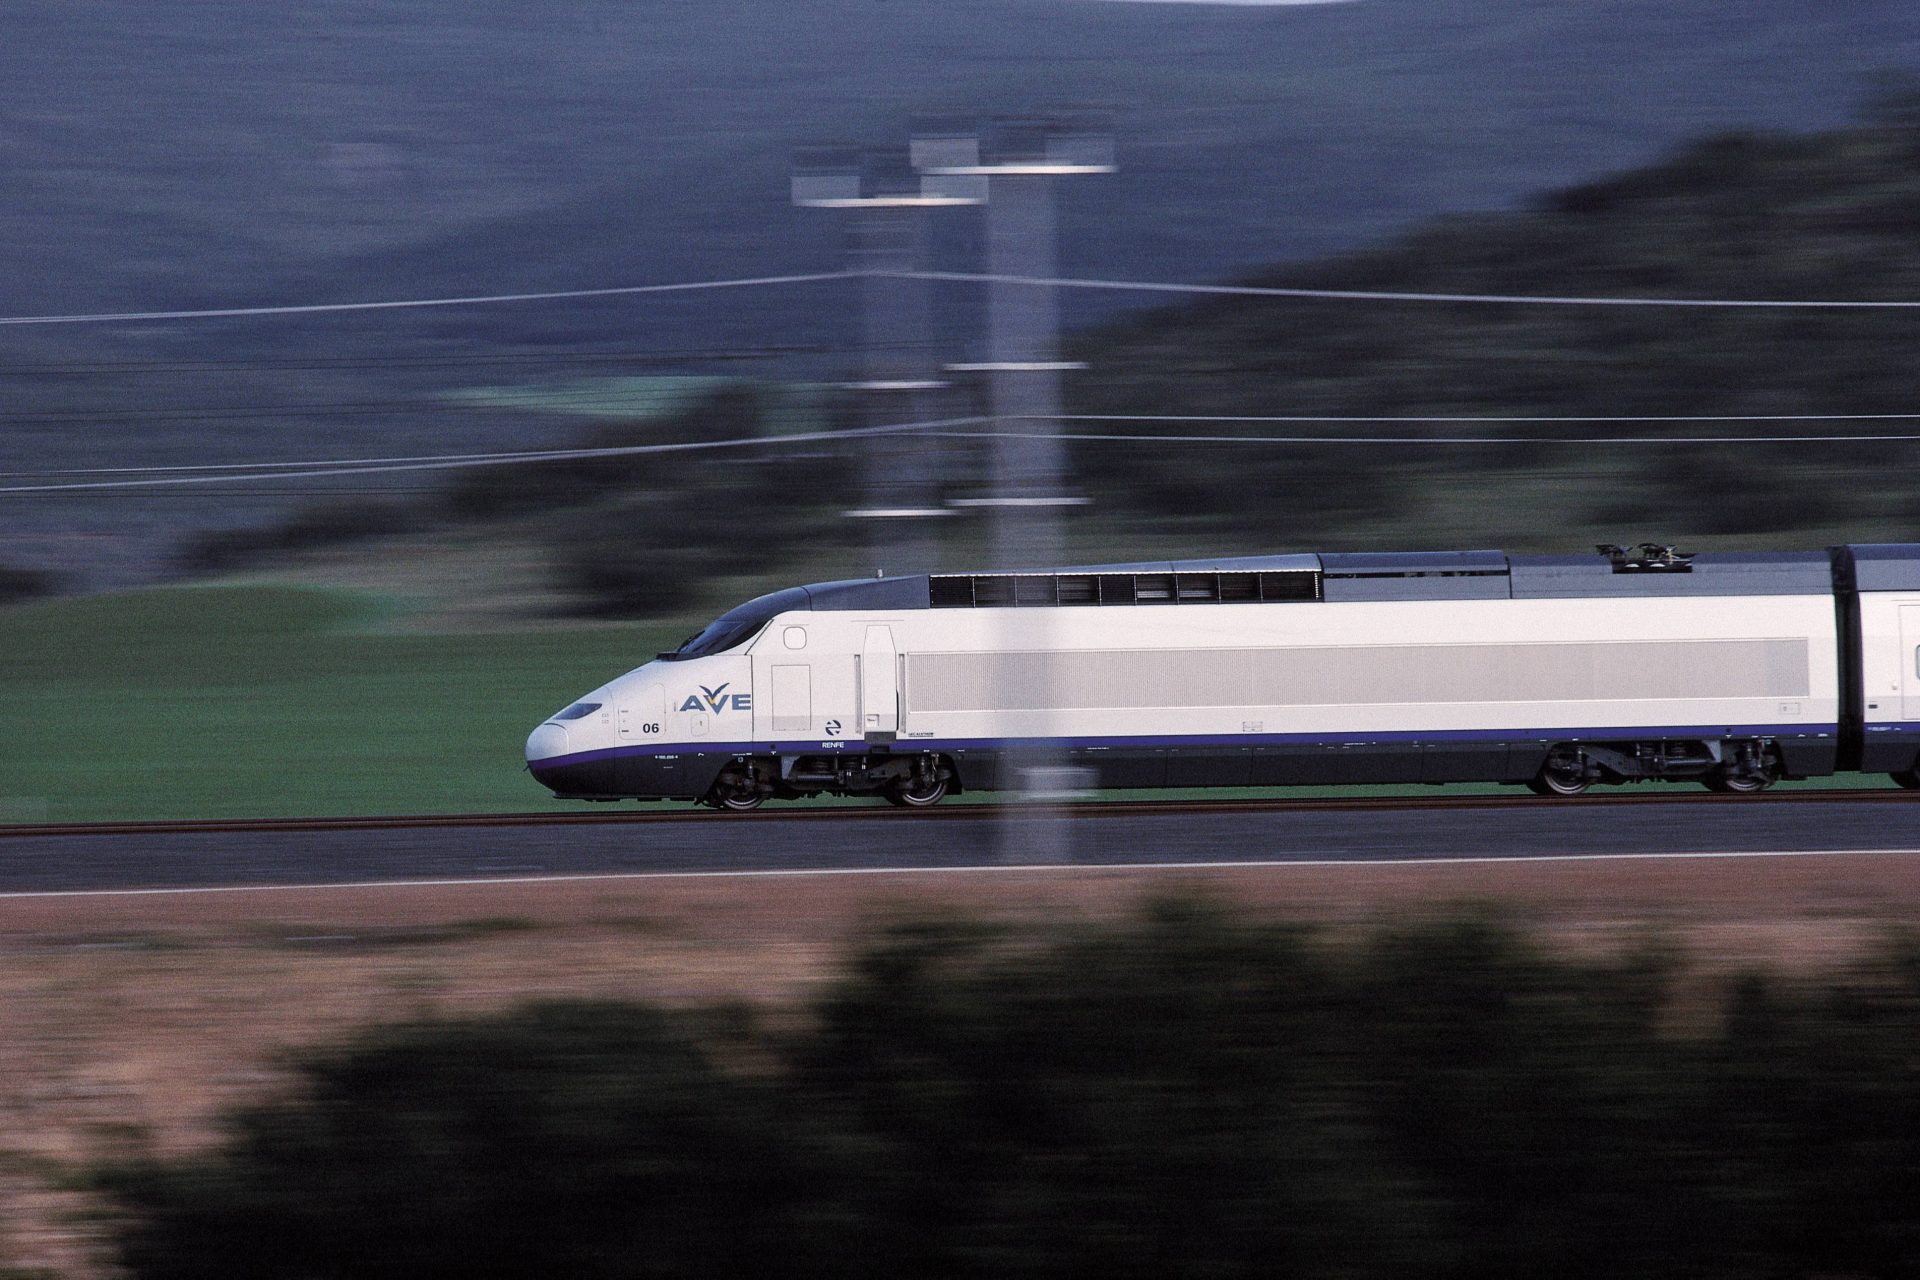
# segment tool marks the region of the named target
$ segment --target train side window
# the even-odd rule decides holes
[[[1177,598],[1173,575],[1154,575],[1142,574],[1135,576],[1135,602],[1140,603],[1174,603]]]
[[[807,633],[803,627],[791,626],[783,629],[782,637],[785,648],[792,650],[798,650],[804,648],[807,642]]]

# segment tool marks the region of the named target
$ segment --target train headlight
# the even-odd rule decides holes
[[[530,763],[566,755],[569,749],[569,736],[566,728],[557,724],[545,723],[533,730],[526,743],[526,758]]]

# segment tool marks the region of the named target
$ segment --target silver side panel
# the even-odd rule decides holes
[[[910,713],[1116,709],[1713,699],[1806,699],[1811,685],[1809,643],[1805,637],[1709,640],[1342,647],[1231,648],[908,654],[906,661]]]

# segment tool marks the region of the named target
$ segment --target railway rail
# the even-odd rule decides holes
[[[915,812],[882,805],[805,805],[729,813],[699,808],[472,814],[381,815],[0,824],[0,838],[302,832],[710,823],[731,827],[744,823],[878,821],[917,823],[932,821],[979,821],[1018,816],[1036,806],[1017,803],[960,803]],[[1772,806],[1845,802],[1920,806],[1920,794],[1893,788],[1853,789],[1825,788],[1746,794],[1685,791],[1632,792],[1566,797],[1527,795],[1472,795],[1072,801],[1048,808],[1071,819],[1158,815],[1263,814],[1368,811],[1629,807],[1645,805]]]

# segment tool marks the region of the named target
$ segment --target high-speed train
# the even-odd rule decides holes
[[[1102,788],[1479,781],[1523,783],[1544,794],[1574,795],[1595,784],[1690,778],[1716,790],[1757,792],[1778,779],[1852,771],[1888,773],[1904,787],[1920,787],[1920,544],[1840,546],[1814,553],[1685,554],[1650,544],[1575,556],[1518,556],[1495,551],[1285,555],[1105,565],[1019,573],[925,575],[832,582],[777,591],[734,608],[676,649],[590,692],[534,729],[525,747],[530,772],[559,797],[592,800],[686,798],[733,810],[814,794],[874,794],[906,807],[931,806],[953,791],[1021,788],[1042,768]]]

